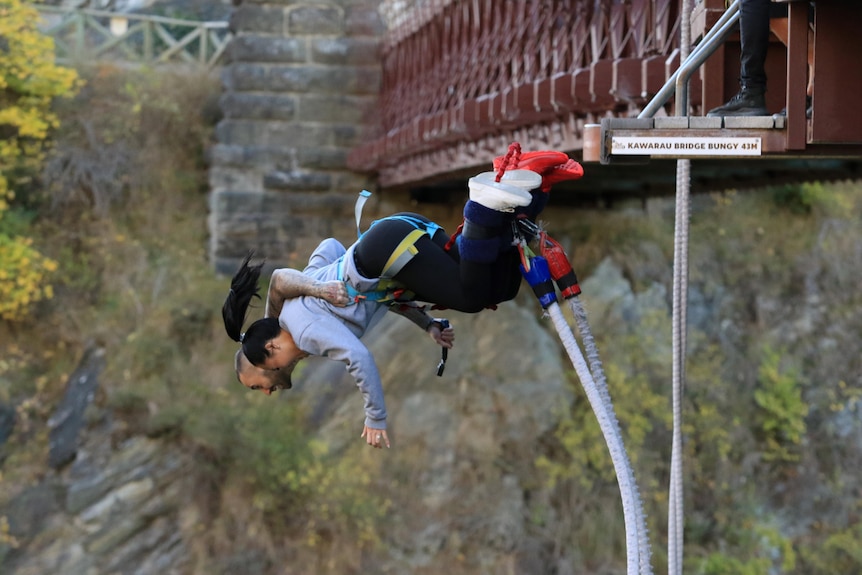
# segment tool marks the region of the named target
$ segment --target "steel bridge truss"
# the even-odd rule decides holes
[[[383,2],[383,13],[389,27],[382,46],[383,75],[377,131],[350,155],[351,168],[378,172],[381,186],[396,186],[424,180],[483,164],[516,139],[526,148],[582,149],[584,127],[607,117],[635,116],[678,66],[679,0],[416,0],[412,6],[391,0]]]

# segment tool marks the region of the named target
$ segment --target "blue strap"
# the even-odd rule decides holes
[[[364,292],[360,292],[347,282],[346,283],[344,275],[345,257],[343,254],[338,260],[338,280],[344,282],[351,303],[356,303],[360,300],[382,302],[395,301],[395,292],[400,290],[404,292],[403,288],[392,286],[382,289]],[[387,283],[384,279],[379,283]]]
[[[382,221],[391,220],[399,220],[407,222],[415,228],[425,231],[429,236],[433,236],[441,226],[432,221],[428,222],[418,218],[402,214],[396,214],[372,222],[369,228]]]
[[[427,222],[421,219],[403,214],[396,214],[371,222],[369,229],[379,222],[387,220],[399,220],[407,222],[417,229],[424,230],[429,236],[433,236],[441,226],[434,222]],[[365,204],[372,194],[366,190],[361,190],[355,203],[354,212],[357,230],[357,237],[360,238],[365,233],[360,230],[361,220],[361,215]]]
[[[360,228],[362,210],[367,200],[372,194],[366,190],[362,190],[359,194],[359,196],[356,201],[354,210],[358,239],[362,234]]]

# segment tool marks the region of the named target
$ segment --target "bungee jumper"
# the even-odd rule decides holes
[[[250,301],[260,295],[257,285],[263,263],[252,265],[250,253],[237,270],[221,312],[228,336],[242,344],[234,362],[241,384],[267,393],[291,387],[290,374],[301,359],[313,355],[344,362],[364,398],[365,420],[361,436],[371,447],[391,447],[386,430],[387,415],[380,374],[371,354],[360,339],[387,310],[402,315],[425,331],[445,350],[437,373],[445,366],[445,352],[454,345],[454,329],[447,321],[427,314],[428,305],[473,314],[514,298],[520,287],[522,251],[515,241],[537,227],[532,223],[546,206],[552,184],[582,177],[582,166],[562,152],[548,151],[521,153],[519,144],[513,143],[507,154],[494,159],[494,171],[480,173],[468,181],[469,198],[463,209],[464,221],[450,237],[439,225],[419,214],[404,212],[377,220],[347,248],[331,237],[318,244],[302,272],[285,268],[274,270],[268,290],[265,315],[242,331]],[[357,206],[357,227],[364,196]]]
[[[236,355],[236,372],[242,385],[266,393],[291,387],[290,373],[304,356],[318,355],[345,362],[365,400],[366,417],[361,437],[374,448],[390,447],[381,380],[372,356],[359,339],[385,310],[402,314],[423,329],[443,348],[436,375],[442,375],[448,351],[454,344],[454,331],[447,320],[429,316],[420,302],[473,314],[516,297],[522,275],[553,323],[586,393],[608,447],[620,487],[626,530],[628,575],[652,575],[651,550],[640,496],[607,388],[604,374],[579,296],[582,291],[563,247],[534,222],[545,206],[553,183],[581,178],[582,166],[561,152],[544,151],[521,154],[519,145],[513,142],[507,154],[494,159],[494,172],[485,172],[469,179],[469,198],[464,208],[464,221],[448,240],[440,226],[417,214],[401,213],[378,220],[347,249],[331,237],[318,245],[305,270],[275,269],[269,286],[265,317],[252,323],[245,333],[240,332],[250,300],[258,295],[257,282],[262,264],[251,266],[249,254],[233,279],[222,313],[228,335],[243,345]],[[589,365],[559,307],[556,290],[569,303],[586,348]],[[355,208],[358,233],[362,204],[370,194],[362,192]]]

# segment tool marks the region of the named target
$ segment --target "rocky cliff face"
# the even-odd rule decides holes
[[[192,460],[180,451],[156,440],[136,436],[118,445],[111,445],[110,423],[88,434],[73,464],[66,470],[22,491],[5,511],[15,535],[25,545],[15,550],[6,549],[9,572],[32,575],[52,573],[84,574],[97,573],[189,573],[191,564],[187,531],[194,523],[194,507],[187,503],[193,499],[194,485],[187,480]]]
[[[355,456],[357,475],[370,475],[369,488],[389,501],[385,518],[374,525],[382,545],[347,569],[328,555],[338,548],[267,539],[266,526],[231,486],[206,475],[200,460],[176,441],[120,434],[123,422],[108,416],[91,421],[74,462],[22,490],[1,510],[19,547],[2,546],[3,572],[15,575],[117,573],[237,573],[250,574],[350,572],[411,573],[577,573],[587,539],[573,540],[573,526],[586,521],[589,533],[619,532],[623,517],[617,505],[586,517],[564,501],[588,490],[575,479],[568,491],[553,488],[536,460],[548,450],[565,417],[584,403],[574,375],[549,322],[525,286],[517,300],[474,316],[442,312],[457,327],[457,341],[442,378],[434,374],[440,350],[412,324],[393,315],[377,326],[367,341],[381,368],[389,413],[392,450],[368,450],[361,440],[362,400],[341,364],[311,360],[280,400],[300,403],[312,423],[309,438],[325,441],[331,452]],[[695,210],[689,291],[690,363],[685,409],[689,446],[686,522],[694,530],[717,529],[717,516],[734,506],[731,494],[754,493],[753,481],[765,480],[754,517],[801,545],[815,525],[850,526],[862,438],[858,391],[862,386],[859,344],[862,331],[862,238],[857,227],[840,218],[824,218],[810,242],[778,244],[758,225],[722,237],[729,218],[705,201]],[[669,386],[663,370],[669,359],[670,272],[667,245],[644,237],[601,257],[582,280],[584,305],[615,381],[631,382],[622,394],[612,387],[613,399],[627,410],[621,422],[627,437],[635,437],[636,477],[642,489],[657,500],[650,509],[661,516],[665,486],[660,464],[649,468],[646,462],[666,457],[666,429],[638,432],[635,418],[652,410],[669,414]],[[778,373],[794,373],[810,411],[798,460],[769,461],[754,395],[770,377],[757,362],[761,349],[779,349]],[[626,234],[651,218],[660,228],[672,203],[656,200],[645,212],[618,214]],[[578,215],[560,211],[547,214],[577,260]],[[230,516],[236,535],[212,534],[213,518]],[[726,439],[718,456],[704,438],[706,431]],[[660,518],[650,517],[654,547],[662,546]],[[626,552],[618,547],[609,564],[620,564]],[[829,450],[809,451],[807,444],[834,446]],[[712,481],[707,488],[696,482],[702,473]],[[649,394],[639,384],[657,378]],[[615,233],[607,223],[600,233]],[[598,438],[594,450],[605,451]]]
[[[483,549],[482,563],[491,573],[517,562],[525,535],[525,487],[532,482],[531,462],[536,440],[554,427],[559,408],[573,400],[559,346],[541,318],[541,308],[527,297],[479,315],[445,314],[457,327],[457,347],[452,351],[443,377],[435,376],[440,350],[414,325],[393,314],[380,323],[367,341],[383,371],[393,449],[375,453],[365,461],[406,509],[395,510],[391,521],[408,529],[386,531],[397,551],[390,567],[404,573],[431,563],[440,550],[463,538]],[[201,510],[194,480],[194,458],[172,442],[134,436],[114,445],[111,440],[116,422],[109,419],[86,433],[74,463],[24,491],[3,511],[23,545],[16,550],[6,549],[8,572],[23,575],[50,573],[194,573]],[[318,428],[317,435],[335,451],[365,448],[359,437],[363,415],[361,397],[341,364],[317,359],[304,370],[286,399],[307,405]],[[247,565],[241,573],[264,572]]]

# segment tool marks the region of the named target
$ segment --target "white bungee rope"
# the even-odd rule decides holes
[[[549,272],[549,265],[543,256],[537,256],[528,248],[526,238],[518,232],[518,225],[513,226],[516,239],[514,243],[519,246],[522,259],[521,271],[530,284],[540,303],[553,322],[562,343],[576,371],[607,445],[620,489],[625,527],[628,575],[652,575],[650,561],[651,553],[642,505],[630,461],[624,445],[618,421],[616,417],[595,343],[586,320],[586,314],[577,297],[580,292],[576,277],[570,267],[568,273],[560,270],[560,256],[567,258],[557,242],[553,241],[533,223],[522,220],[518,223],[527,229],[530,235],[538,236],[543,253],[546,243],[559,246],[559,253],[552,248],[548,255],[556,262],[555,267],[561,275],[556,282],[564,297],[571,301],[571,308],[590,358],[590,367],[588,367],[571,327],[563,316]]]
[[[611,420],[611,428],[620,446],[624,446],[619,423],[615,415],[599,353],[588,322],[586,311],[578,295],[568,299],[570,309],[577,325],[584,347],[591,374],[601,400],[605,407]],[[640,575],[652,575],[651,558],[651,547],[643,507],[634,473],[624,448],[625,463],[622,470],[629,475],[626,480],[628,493],[634,513],[633,521],[637,527],[637,538]]]
[[[682,575],[683,565],[684,515],[682,421],[682,398],[685,376],[688,257],[688,244],[690,193],[690,159],[677,160],[674,246],[672,332],[673,369],[672,374],[672,399],[673,427],[668,509],[668,575]],[[691,39],[690,22],[691,0],[683,0],[681,8],[682,19],[680,41],[681,62],[689,56]],[[688,102],[687,85],[682,87],[678,84],[676,96],[676,116],[688,116]]]
[[[606,385],[602,391],[590,371],[574,335],[557,302],[553,302],[547,309],[555,328],[580,380],[598,422],[608,448],[620,488],[626,531],[626,570],[629,575],[651,575],[649,542],[646,530],[642,505],[629,458],[622,441],[622,436]],[[593,355],[598,361],[598,354]],[[601,378],[604,382],[604,374]]]
[[[682,461],[682,397],[685,378],[686,320],[687,311],[686,306],[688,255],[689,192],[690,160],[679,160],[677,168],[677,188],[673,285],[672,342],[673,357],[672,384],[672,397],[673,427],[668,512],[668,575],[681,575],[683,558],[684,503]]]

